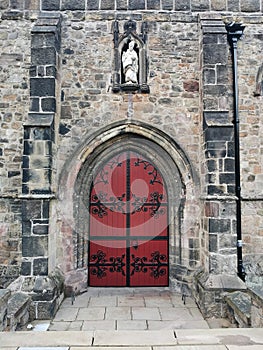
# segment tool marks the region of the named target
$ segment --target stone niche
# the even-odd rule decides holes
[[[118,21],[114,21],[113,25],[114,47],[114,51],[113,74],[112,78],[113,84],[112,91],[116,93],[120,91],[125,91],[130,92],[135,91],[145,93],[149,93],[149,87],[147,83],[148,66],[148,62],[146,54],[147,34],[147,23],[143,22],[141,26],[141,34],[137,35],[136,28],[137,26],[135,21],[130,20],[124,23],[124,34],[119,34],[119,25]]]

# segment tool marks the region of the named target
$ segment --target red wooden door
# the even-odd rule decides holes
[[[163,178],[155,166],[136,151],[124,151],[105,161],[94,176],[89,201],[90,212],[89,235],[89,254],[88,269],[90,286],[167,286],[169,277],[168,228],[168,206],[167,195]]]

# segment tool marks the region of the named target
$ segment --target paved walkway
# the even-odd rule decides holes
[[[34,322],[35,327],[29,331],[0,333],[0,350],[7,350],[242,350],[263,350],[263,329],[215,328],[211,329],[211,323],[206,323],[192,298],[186,298],[186,305],[182,301],[180,295],[171,292],[167,289],[148,288],[144,289],[103,289],[89,288],[88,292],[78,296],[72,305],[71,299],[64,300],[55,318],[51,322],[39,321]]]
[[[101,330],[166,330],[188,328],[208,329],[209,327],[193,300],[187,297],[184,305],[180,295],[173,293],[167,289],[163,288],[132,289],[130,288],[90,288],[87,292],[77,297],[73,304],[70,298],[65,299],[50,326],[49,330],[53,331],[80,330],[84,331]]]

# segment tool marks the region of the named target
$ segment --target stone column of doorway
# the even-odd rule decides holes
[[[55,140],[55,120],[57,105],[58,85],[61,35],[60,34],[61,19],[59,14],[41,14],[31,32],[31,56],[30,79],[30,98],[31,102],[29,114],[24,126],[23,182],[22,187],[22,260],[21,275],[23,276],[21,289],[31,295],[32,299],[31,318],[46,319],[54,315],[58,306],[63,277],[60,273],[48,270],[49,214],[50,202],[53,198],[52,187],[52,161],[53,155],[52,151]]]

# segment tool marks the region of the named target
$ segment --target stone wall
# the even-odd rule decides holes
[[[170,254],[177,265],[174,280],[181,279],[191,285],[193,272],[198,268],[204,273],[197,284],[204,295],[203,303],[209,306],[211,299],[221,305],[220,283],[214,279],[216,275],[236,275],[236,214],[233,113],[233,82],[232,59],[224,21],[239,18],[245,25],[244,37],[238,43],[238,67],[239,89],[242,218],[244,266],[246,270],[248,283],[262,282],[263,209],[262,205],[263,171],[262,102],[260,72],[262,68],[262,17],[263,3],[259,0],[219,1],[215,0],[111,1],[53,1],[47,0],[37,1],[3,0],[0,5],[1,16],[0,23],[0,119],[1,125],[0,148],[0,217],[1,247],[0,268],[1,286],[5,287],[21,273],[34,284],[38,276],[46,276],[58,265],[77,286],[76,277],[79,273],[81,291],[85,287],[86,277],[85,266],[80,266],[76,260],[76,225],[74,214],[74,186],[80,169],[88,156],[92,157],[100,147],[129,129],[152,141],[162,135],[164,141],[159,141],[159,146],[172,151],[182,173],[183,203],[179,216],[183,220],[173,226],[180,226],[171,244],[172,249],[181,249]],[[136,26],[136,34],[145,36],[146,72],[149,93],[114,91],[114,29],[117,25],[121,36],[124,32],[124,25],[130,18]],[[76,276],[71,272],[80,267]],[[220,305],[215,312],[220,314]]]
[[[23,122],[29,107],[29,86],[28,67],[30,60],[30,35],[31,23],[26,21],[22,21],[8,19],[0,21],[0,93],[1,97],[0,106],[0,124],[1,128],[0,143],[0,230],[1,234],[0,243],[1,254],[0,261],[0,286],[3,288],[18,276],[20,271],[21,257],[21,200],[17,197],[21,194],[22,174],[21,170],[23,147]]]

